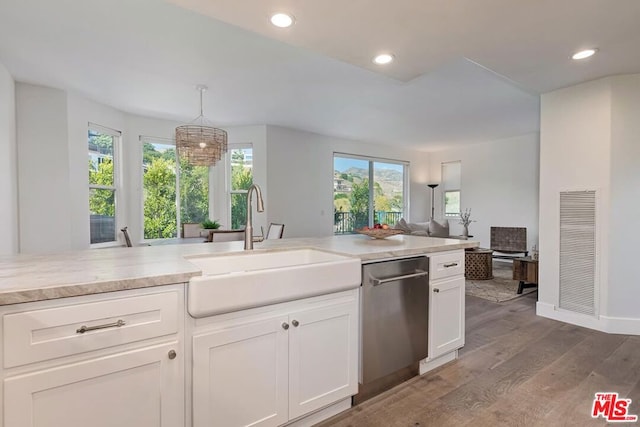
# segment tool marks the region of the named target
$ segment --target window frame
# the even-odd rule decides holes
[[[447,219],[452,218],[456,218],[460,216],[462,203],[461,193],[462,163],[460,159],[455,161],[443,162],[441,164],[442,188],[442,212],[443,218]],[[459,178],[457,188],[447,188],[447,185],[445,181],[445,167],[448,165],[452,165],[457,163],[459,166]],[[447,213],[446,197],[448,193],[458,193],[458,199],[459,203],[460,211],[455,213]]]
[[[403,166],[403,218],[410,222],[410,216],[409,212],[410,204],[410,162],[396,159],[368,156],[339,152],[333,152],[332,161],[332,169],[331,174],[332,178],[335,170],[335,161],[336,157],[350,159],[367,161],[369,168],[368,172],[369,178],[368,226],[373,228],[375,215],[374,172],[374,163],[380,163],[393,164]],[[333,212],[333,196],[332,198],[331,212]],[[336,234],[334,230],[333,235],[339,235],[343,233]],[[334,187],[332,181],[332,188]]]
[[[139,148],[140,160],[139,164],[140,182],[140,234],[142,242],[157,242],[172,239],[171,237],[164,238],[150,239],[145,238],[144,207],[145,200],[144,197],[144,143],[171,145],[176,146],[175,138],[158,137],[143,135],[139,135]],[[181,215],[180,184],[179,160],[176,148],[175,152],[176,170],[176,201],[176,238],[182,238]]]
[[[232,152],[235,150],[240,150],[251,149],[252,161],[252,183],[255,178],[255,150],[252,143],[240,143],[238,144],[229,144],[225,162],[226,170],[226,197],[225,199],[227,216],[229,225],[229,229],[231,229],[233,221],[232,214],[232,198],[234,194],[248,194],[248,190],[232,190]]]
[[[113,185],[101,185],[88,183],[88,195],[87,206],[88,208],[90,198],[91,190],[108,190],[113,192],[114,196],[114,240],[109,242],[91,243],[91,230],[89,230],[89,248],[104,248],[118,246],[122,245],[122,238],[119,231],[123,226],[124,210],[123,201],[122,180],[122,132],[118,130],[94,123],[88,121],[87,130],[87,145],[90,131],[111,136],[113,139]],[[91,214],[89,210],[89,223]]]
[[[175,138],[159,137],[144,135],[139,135],[139,149],[140,161],[139,165],[140,181],[140,234],[142,242],[158,242],[183,237],[182,211],[181,182],[182,170],[180,166],[180,157],[177,150]],[[144,172],[143,167],[144,143],[171,145],[175,148],[176,180],[175,182],[176,194],[176,237],[153,238],[145,239],[144,218]],[[214,189],[212,185],[212,172],[215,166],[208,166],[208,182],[209,184],[207,206],[208,204],[208,218],[211,218],[213,210],[212,207],[212,202],[214,194]]]

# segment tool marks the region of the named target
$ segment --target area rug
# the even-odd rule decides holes
[[[502,262],[493,260],[493,274],[494,278],[490,280],[466,280],[466,294],[496,302],[502,302],[514,299],[523,296],[532,292],[536,292],[537,288],[533,287],[524,289],[522,294],[517,294],[519,281],[512,280],[512,266],[511,262]]]

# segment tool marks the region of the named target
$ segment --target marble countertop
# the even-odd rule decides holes
[[[27,254],[0,257],[0,305],[5,305],[75,296],[188,282],[191,277],[202,275],[198,267],[188,261],[184,256],[209,254],[218,255],[243,251],[243,241],[146,246],[129,248],[123,247],[64,252],[52,254],[31,255]],[[313,248],[348,256],[358,257],[364,262],[404,256],[474,247],[479,246],[477,241],[434,238],[400,235],[381,240],[374,240],[362,235],[345,235],[316,238],[299,238],[268,240],[254,244],[254,252],[278,249]]]

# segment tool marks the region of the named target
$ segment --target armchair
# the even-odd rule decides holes
[[[491,227],[490,232],[490,247],[494,252],[498,252],[498,254],[494,253],[493,258],[508,259],[516,258],[522,256],[521,254],[528,255],[527,244],[527,239],[526,228],[522,227]]]

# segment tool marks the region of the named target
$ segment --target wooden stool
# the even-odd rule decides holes
[[[475,248],[474,249],[465,251],[465,278],[472,280],[489,280],[493,278],[492,269],[492,258],[493,250],[489,249]]]

